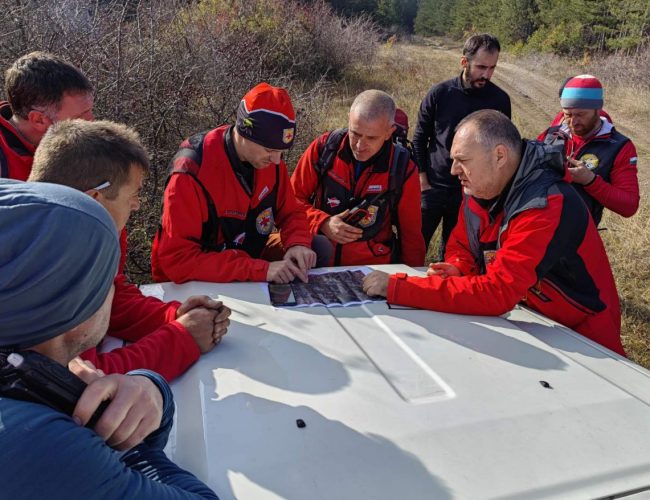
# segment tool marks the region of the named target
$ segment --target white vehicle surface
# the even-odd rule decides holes
[[[366,499],[587,498],[650,497],[650,372],[536,313],[518,307],[505,317],[464,316],[401,308],[390,308],[383,302],[341,308],[277,308],[270,306],[266,283],[217,284],[193,282],[182,285],[166,284],[145,286],[144,291],[168,301],[203,293],[222,300],[233,309],[230,331],[221,344],[172,384],[177,406],[176,423],[167,448],[168,456],[209,484],[222,499]],[[385,270],[417,272],[404,266],[377,266]]]

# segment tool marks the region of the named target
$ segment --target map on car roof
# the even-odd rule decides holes
[[[309,307],[316,306],[335,307],[355,305],[383,300],[381,297],[371,297],[364,293],[362,287],[362,282],[369,269],[365,268],[337,272],[309,273],[309,283],[295,282],[285,285],[269,285],[269,289],[272,305],[280,307]]]

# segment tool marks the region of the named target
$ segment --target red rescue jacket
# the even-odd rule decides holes
[[[0,177],[26,181],[31,171],[35,149],[35,146],[24,140],[9,121],[12,115],[12,111],[10,105],[6,102],[0,102]]]
[[[309,233],[305,214],[299,207],[291,189],[285,163],[281,162],[277,168],[269,167],[255,170],[251,196],[244,188],[234,172],[225,149],[225,134],[229,127],[225,125],[206,133],[203,143],[202,164],[196,169],[200,181],[204,185],[212,199],[220,221],[214,248],[220,251],[204,251],[200,242],[204,224],[208,221],[208,205],[202,189],[190,175],[178,174],[172,175],[165,190],[161,229],[154,240],[152,251],[152,273],[155,281],[173,281],[179,283],[191,280],[199,280],[215,282],[246,281],[266,281],[269,262],[250,255],[241,244],[242,249],[232,246],[233,240],[240,240],[248,238],[267,237],[274,225],[279,227],[283,248],[299,245],[310,248],[312,239]],[[241,222],[243,234],[226,234],[222,222],[227,220],[234,227],[235,221]],[[267,197],[275,195],[275,203],[266,208]],[[193,146],[187,141],[180,146],[185,149]],[[243,222],[254,221],[254,227]]]
[[[460,212],[458,224],[453,231],[447,245],[445,261],[457,267],[464,276],[443,278],[434,275],[427,278],[390,276],[387,298],[392,303],[454,313],[484,315],[501,315],[511,310],[517,303],[521,302],[614,351],[624,355],[620,337],[620,306],[614,280],[604,247],[592,219],[578,194],[564,181],[562,161],[559,157],[551,162],[544,162],[543,146],[538,143],[528,143],[522,161],[511,185],[491,207],[466,196]]]
[[[629,217],[635,214],[639,205],[640,197],[637,173],[637,153],[632,141],[618,132],[608,120],[603,117],[600,132],[586,140],[580,137],[572,135],[568,126],[564,124],[551,127],[539,135],[539,140],[549,144],[564,142],[565,153],[568,157],[584,161],[596,175],[593,181],[587,185],[572,184],[586,203],[597,225],[601,220],[603,209],[607,208],[625,217]]]
[[[317,234],[322,224],[331,216],[353,207],[365,198],[371,200],[389,189],[389,167],[395,147],[389,141],[378,154],[374,162],[363,170],[358,180],[354,179],[354,160],[348,145],[348,135],[344,135],[332,166],[326,173],[322,183],[316,167],[319,159],[319,150],[326,143],[329,132],[312,142],[300,159],[292,176],[291,182],[298,201],[307,214],[312,234]],[[425,252],[424,242],[421,230],[420,189],[416,165],[409,160],[397,208],[397,230],[399,234],[400,262],[413,266],[423,266]],[[362,227],[369,237],[343,245],[333,243],[340,256],[339,265],[390,264],[391,256],[392,226],[388,206],[369,211],[369,216]]]

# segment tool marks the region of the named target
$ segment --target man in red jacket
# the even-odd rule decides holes
[[[615,284],[605,250],[589,212],[578,194],[564,179],[565,173],[561,151],[556,147],[542,145],[538,142],[522,142],[517,130],[507,117],[496,111],[484,110],[473,113],[460,122],[451,148],[452,174],[457,175],[463,187],[464,199],[457,224],[448,243],[444,262],[430,265],[427,278],[409,277],[403,273],[391,276],[375,270],[364,279],[364,290],[371,295],[385,296],[391,303],[461,314],[500,315],[510,311],[519,301],[624,356],[620,335],[620,307]]]
[[[181,282],[196,280],[216,282],[247,281],[264,281],[286,283],[298,278],[306,282],[308,270],[317,264],[317,254],[312,249],[312,237],[309,233],[305,214],[299,208],[289,182],[288,172],[281,155],[293,144],[295,133],[295,113],[287,91],[261,82],[246,94],[239,104],[236,126],[224,125],[207,132],[194,135],[181,144],[181,148],[172,161],[172,170],[165,192],[161,226],[152,245],[152,273],[155,280]],[[272,247],[269,242],[277,243],[275,227],[280,229],[281,248]],[[314,248],[318,248],[319,240],[314,238]]]
[[[563,119],[561,123],[553,125],[539,136],[539,140],[549,144],[563,144],[568,163],[572,183],[587,205],[597,226],[602,218],[603,209],[607,208],[625,217],[630,217],[636,213],[640,198],[637,171],[637,152],[631,140],[617,131],[608,116],[603,116],[603,89],[601,83],[593,75],[579,75],[569,79],[561,89],[560,100],[562,108]]]
[[[30,173],[35,149],[50,126],[60,120],[77,118],[92,120],[93,94],[93,87],[83,73],[71,64],[54,55],[42,52],[33,52],[19,58],[5,73],[5,93],[9,102],[0,102],[0,177],[26,181]]]
[[[307,216],[313,234],[321,233],[329,239],[333,247],[332,265],[355,265],[400,262],[420,267],[424,262],[425,250],[421,227],[421,217],[417,168],[411,160],[408,150],[392,142],[396,107],[392,98],[381,90],[367,90],[357,96],[349,111],[349,127],[326,133],[312,142],[299,161],[291,179],[294,192]]]
[[[134,343],[101,355],[93,348],[80,355],[106,373],[124,373],[132,369],[145,368],[158,372],[169,381],[181,374],[204,353],[213,349],[227,332],[230,310],[219,302],[204,296],[193,296],[182,304],[175,302],[167,304],[151,297],[145,297],[134,285],[129,283],[123,272],[126,249],[126,235],[124,228],[131,213],[139,208],[139,196],[143,180],[149,168],[148,156],[135,132],[125,126],[109,122],[87,122],[78,119],[54,124],[43,138],[36,152],[30,181],[48,182],[66,185],[85,192],[104,206],[112,217],[121,236],[122,259],[114,283],[115,289],[108,334]]]

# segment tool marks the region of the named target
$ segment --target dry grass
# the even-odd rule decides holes
[[[650,180],[644,166],[650,164],[650,89],[640,75],[628,71],[631,79],[627,85],[622,76],[626,74],[625,68],[649,68],[636,62],[610,60],[592,61],[567,61],[555,56],[529,56],[524,59],[503,54],[494,81],[510,93],[513,104],[513,120],[525,137],[535,137],[546,128],[559,109],[557,90],[567,76],[589,72],[597,74],[606,84],[606,108],[612,115],[618,128],[633,139],[639,152],[640,178],[642,199],[639,211],[633,218],[626,219],[606,211],[602,226],[607,228],[602,234],[617,282],[623,312],[622,327],[623,342],[630,359],[650,369],[650,221],[650,202],[644,197]],[[445,45],[439,43],[398,44],[381,48],[377,59],[371,68],[357,68],[345,74],[333,91],[336,95],[322,120],[323,130],[347,124],[347,111],[355,95],[368,88],[379,88],[393,95],[398,105],[407,112],[413,129],[421,100],[432,84],[452,77],[460,72],[458,47]],[[436,234],[427,257],[431,261],[437,246]]]

